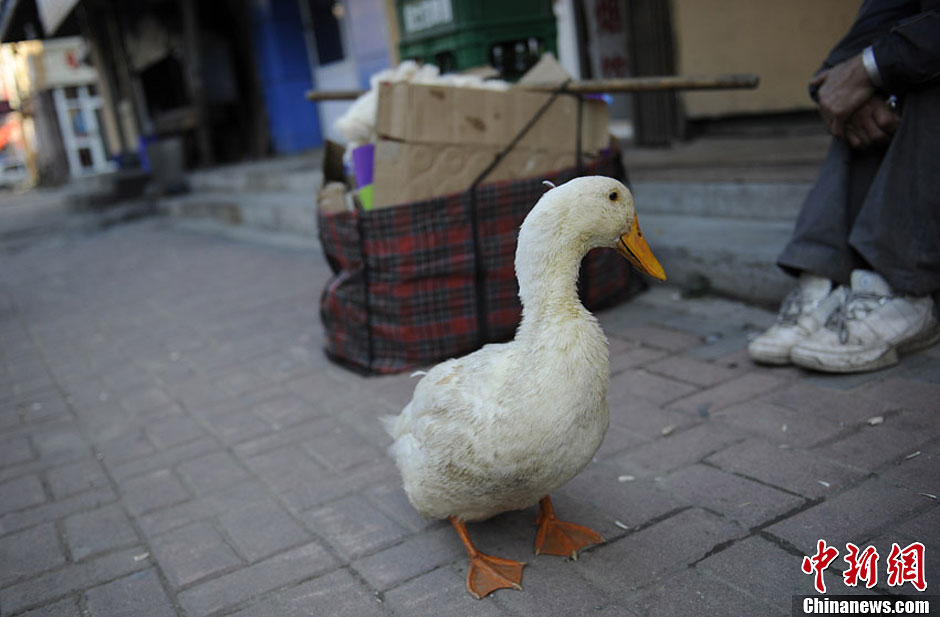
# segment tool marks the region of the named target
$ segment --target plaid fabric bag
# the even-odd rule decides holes
[[[522,316],[514,270],[514,257],[518,230],[527,213],[546,190],[543,179],[559,185],[578,175],[604,175],[623,179],[625,175],[618,151],[580,170],[574,168],[557,171],[543,177],[483,184],[473,191],[365,212],[319,213],[319,236],[333,275],[322,292],[320,304],[321,317],[327,336],[326,354],[333,360],[367,374],[389,374],[413,369],[470,352],[488,342],[510,340]],[[632,271],[627,261],[611,250],[592,250],[582,264],[579,288],[585,306],[593,311],[622,301],[645,287],[643,279]]]

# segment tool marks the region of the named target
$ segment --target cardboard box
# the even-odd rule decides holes
[[[374,185],[376,208],[415,201],[468,189],[479,175],[534,116],[551,95],[514,88],[503,91],[405,83],[385,83],[380,86],[377,120],[378,143],[376,147]],[[486,181],[531,177],[575,164],[578,102],[574,96],[559,95],[504,160],[487,176]],[[582,111],[582,152],[585,160],[595,157],[609,145],[607,105],[603,101],[586,99]]]
[[[374,207],[378,208],[427,199],[433,197],[467,190],[503,147],[473,145],[467,146],[448,144],[422,144],[380,140],[375,149]],[[486,177],[485,182],[531,177],[545,172],[575,166],[575,150],[566,152],[540,149],[527,146],[516,146]],[[585,155],[583,159],[586,163],[596,157]]]
[[[459,145],[504,145],[524,128],[551,95],[512,87],[504,91],[446,86],[414,84],[402,82],[380,84],[376,128],[379,138],[413,143]],[[548,150],[575,150],[578,103],[574,96],[562,94],[558,97],[518,144]],[[582,146],[585,153],[596,154],[608,144],[608,108],[604,102],[596,99],[585,99],[582,126]]]

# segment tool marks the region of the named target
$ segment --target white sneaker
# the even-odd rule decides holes
[[[803,272],[800,276],[798,284],[784,299],[775,324],[748,343],[748,352],[752,359],[760,363],[781,365],[790,364],[790,352],[794,346],[822,328],[830,314],[841,304],[845,291],[843,286],[833,290],[833,283],[828,279]]]
[[[844,373],[874,370],[897,364],[898,354],[925,348],[940,340],[940,330],[935,303],[929,295],[920,297],[896,295],[886,281],[879,274],[864,270],[854,270],[851,277],[851,289],[840,307],[830,318],[825,327],[814,336],[797,344],[791,351],[791,361],[802,367],[828,372]]]

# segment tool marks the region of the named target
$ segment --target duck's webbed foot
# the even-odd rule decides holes
[[[469,593],[479,599],[498,589],[505,588],[513,588],[521,591],[522,570],[526,563],[483,554],[477,550],[469,538],[465,523],[454,517],[450,517],[450,521],[455,528],[466,548],[469,560],[469,568],[466,580],[466,586]]]
[[[556,517],[550,497],[546,496],[539,503],[539,512],[536,522],[538,528],[535,544],[535,554],[544,554],[557,555],[577,559],[579,550],[585,547],[603,543],[603,537],[593,530],[584,526],[560,520]]]

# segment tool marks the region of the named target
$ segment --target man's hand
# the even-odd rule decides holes
[[[829,132],[835,137],[846,138],[844,131],[846,122],[853,113],[874,95],[874,87],[865,69],[861,54],[817,74],[811,81],[811,85],[818,88],[817,93],[820,112]]]
[[[844,126],[845,139],[855,148],[862,149],[884,145],[888,143],[896,130],[900,119],[897,113],[880,97],[873,97],[864,103],[849,117]]]

